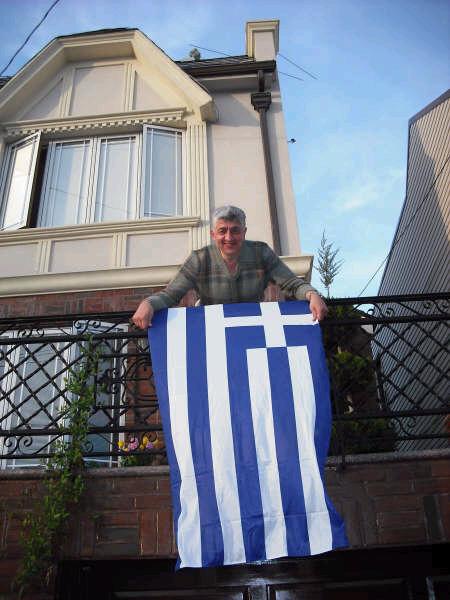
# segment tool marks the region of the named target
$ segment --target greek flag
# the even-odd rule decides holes
[[[175,528],[180,567],[206,567],[268,560],[280,557],[313,555],[347,545],[344,526],[324,490],[323,471],[328,449],[331,422],[328,376],[319,327],[313,320],[306,302],[272,302],[205,306],[194,308],[174,308],[158,312],[149,331],[151,354],[170,467]]]

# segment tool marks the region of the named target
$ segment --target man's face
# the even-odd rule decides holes
[[[214,229],[211,230],[211,235],[223,258],[228,259],[234,259],[238,257],[242,244],[245,238],[246,230],[238,221],[229,221],[222,219],[217,219]]]

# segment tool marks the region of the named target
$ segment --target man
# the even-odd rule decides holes
[[[315,289],[291,271],[264,242],[246,241],[246,217],[244,211],[234,206],[228,205],[216,209],[212,216],[212,244],[192,252],[175,277],[164,290],[148,297],[141,302],[132,318],[133,323],[144,330],[150,325],[155,311],[177,305],[183,296],[191,289],[195,289],[199,295],[201,304],[216,304],[242,302],[260,302],[263,298],[264,291],[270,281],[275,282],[288,297],[309,301],[310,309],[314,319],[321,320],[328,314],[326,304]]]

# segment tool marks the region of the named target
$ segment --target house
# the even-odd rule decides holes
[[[450,251],[450,90],[448,90],[409,120],[406,195],[379,289],[379,295],[385,296],[448,292]],[[421,329],[413,329],[406,323],[379,327],[375,337],[380,346],[374,348],[379,363],[385,402],[393,410],[407,411],[419,406],[429,414],[412,420],[406,416],[397,423],[409,436],[418,436],[427,430],[434,434],[428,440],[412,439],[401,444],[402,450],[447,446],[448,421],[447,410],[448,392],[447,323],[430,320],[423,323]],[[429,296],[427,304],[422,301],[409,302],[408,307],[418,314],[432,314],[434,305],[438,311],[445,308],[445,301]],[[400,316],[408,311],[405,304],[400,310]]]
[[[68,307],[80,306],[78,293],[85,292],[81,303],[87,312],[95,306],[122,307],[132,288],[137,296],[145,297],[147,288],[165,285],[191,250],[209,243],[210,213],[216,206],[235,202],[248,214],[248,238],[266,240],[279,254],[288,256],[287,261],[296,273],[309,277],[313,257],[301,254],[275,57],[278,49],[278,21],[248,22],[246,29],[247,55],[222,59],[174,62],[138,29],[103,30],[55,38],[0,89],[1,212],[0,217],[0,314],[26,314],[27,309],[46,312],[45,305]]]
[[[78,315],[64,323],[64,333],[71,332],[85,315],[95,312],[134,310],[142,299],[168,283],[190,252],[209,243],[210,215],[215,207],[232,202],[244,208],[248,218],[248,238],[267,241],[286,261],[295,273],[310,279],[312,256],[301,254],[280,92],[275,59],[278,48],[279,22],[273,21],[249,22],[246,27],[246,55],[218,59],[173,61],[138,29],[102,30],[55,38],[0,88],[0,316],[9,318],[51,315]],[[60,411],[64,397],[62,367],[81,350],[62,344],[60,354],[52,349],[8,351],[6,362],[0,360],[4,392],[14,406],[23,405],[26,415],[0,407],[0,414],[9,431],[21,423],[34,429],[47,426]],[[42,361],[49,361],[49,371],[60,374],[50,383],[26,382]],[[35,437],[30,447],[37,455],[32,459],[1,461],[0,467],[32,466],[39,463],[39,442]],[[96,451],[119,440],[96,438]],[[7,369],[22,363],[21,370],[9,376]],[[118,361],[110,361],[103,369],[114,369]],[[46,327],[46,335],[57,334],[56,328]],[[104,416],[95,425],[106,424]],[[191,294],[183,302],[194,302]]]
[[[232,201],[248,212],[249,238],[267,240],[297,274],[310,277],[312,257],[300,251],[276,63],[278,47],[278,21],[247,22],[245,55],[226,58],[175,62],[137,29],[113,29],[55,38],[0,89],[1,180],[0,257],[0,595],[11,599],[10,586],[23,552],[19,542],[22,518],[42,502],[44,474],[38,467],[65,430],[60,408],[67,393],[65,379],[79,359],[86,336],[92,331],[102,342],[96,402],[87,459],[101,468],[85,469],[86,490],[80,504],[73,507],[70,529],[61,544],[55,593],[39,597],[78,600],[125,598],[372,598],[394,599],[432,597],[448,591],[448,569],[444,559],[450,538],[448,514],[448,452],[432,450],[403,456],[393,452],[351,456],[330,458],[325,475],[331,497],[346,521],[352,548],[316,557],[213,569],[174,571],[176,551],[173,533],[168,467],[163,464],[113,468],[124,458],[117,445],[128,435],[159,434],[157,407],[143,332],[132,331],[127,320],[140,299],[167,283],[190,250],[208,243],[210,212],[215,207]],[[374,325],[367,313],[357,327]]]

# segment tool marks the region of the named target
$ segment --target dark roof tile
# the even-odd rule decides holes
[[[11,76],[1,76],[0,79],[0,89],[13,77]]]
[[[246,55],[240,55],[236,56],[229,56],[217,58],[201,59],[197,61],[191,60],[179,60],[175,61],[181,68],[188,67],[191,69],[200,68],[207,66],[219,66],[237,64],[242,64],[251,63],[255,62],[254,59]]]

